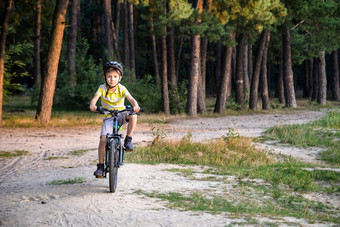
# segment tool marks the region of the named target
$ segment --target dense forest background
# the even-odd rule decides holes
[[[281,0],[196,0],[192,1],[178,0],[22,0],[0,0],[1,35],[0,46],[0,120],[2,116],[2,106],[7,97],[16,94],[28,94],[37,105],[36,119],[47,124],[50,119],[52,106],[67,109],[85,109],[97,88],[103,81],[102,64],[109,60],[115,60],[123,63],[125,70],[122,82],[145,109],[151,112],[163,112],[167,114],[184,112],[193,116],[207,111],[206,97],[216,97],[214,112],[223,113],[226,108],[247,109],[269,109],[279,105],[297,108],[296,98],[306,98],[324,105],[328,99],[340,101],[339,78],[340,17],[340,1],[332,0],[299,0],[295,1]]]

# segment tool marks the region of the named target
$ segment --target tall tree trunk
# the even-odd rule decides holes
[[[286,105],[286,106],[296,108],[297,106],[294,87],[294,80],[292,66],[291,52],[291,48],[290,33],[288,25],[285,25],[283,28],[282,42],[283,48],[283,76],[285,89]]]
[[[131,72],[131,76],[134,78],[136,78],[136,73],[135,56],[135,49],[134,32],[134,7],[132,2],[128,2],[129,10],[129,31],[130,55],[130,60]]]
[[[150,22],[152,37],[152,42],[153,60],[154,66],[155,80],[157,87],[160,83],[160,79],[158,63],[157,55],[157,51],[156,38],[154,28],[153,17],[152,17]]]
[[[318,58],[314,58],[313,61],[313,89],[312,100],[316,100],[318,96],[319,88],[319,69],[320,59]]]
[[[206,111],[206,95],[207,94],[203,93],[203,82],[202,84],[203,79],[201,77],[201,71],[200,73],[197,88],[198,89],[197,94],[197,112],[200,113],[205,113]]]
[[[181,55],[183,43],[183,37],[180,37],[179,41],[178,50],[177,56],[176,67],[176,76],[178,82],[179,80],[179,70]]]
[[[312,98],[313,92],[313,80],[314,82],[313,73],[313,58],[310,58],[308,61],[308,70],[309,76],[308,74],[309,81],[308,88],[309,96],[307,97]]]
[[[253,71],[253,45],[248,44],[248,68],[249,84],[249,99],[250,97],[250,88],[252,79]]]
[[[262,64],[262,109],[265,110],[269,110],[270,108],[269,92],[268,87],[268,80],[267,59],[268,51],[270,40],[270,32],[267,37],[266,42],[264,49]]]
[[[189,76],[189,85],[187,103],[187,114],[191,116],[196,116],[197,114],[198,96],[198,85],[201,72],[200,47],[200,35],[196,34],[192,36],[191,57],[190,69]],[[197,4],[196,7],[198,10],[200,15],[202,13],[203,7],[203,0],[197,0]],[[196,22],[196,26],[197,26],[201,23],[200,19],[199,18]]]
[[[233,84],[236,88],[237,72],[237,47],[235,46],[233,47],[232,60],[232,75],[231,73],[233,83],[235,84]]]
[[[246,91],[245,93],[245,97],[248,101],[250,96],[249,92],[250,88],[249,73],[248,68],[249,70],[248,61],[248,46],[250,45],[246,45],[244,49],[243,66],[244,83],[244,91]],[[248,42],[248,39],[247,38],[246,43]]]
[[[101,26],[101,20],[102,16],[98,14],[97,13],[94,17],[94,19],[91,24],[91,28],[92,32],[90,38],[91,39],[91,43],[94,43],[97,47],[100,46],[100,45],[101,42],[105,42],[105,40],[101,40],[101,36],[100,32]],[[97,0],[96,3],[96,4],[100,4],[99,0]],[[97,49],[97,53],[99,54],[99,52]]]
[[[119,0],[115,0],[115,10],[114,19],[114,23],[116,30],[115,28],[116,37],[119,37],[120,20],[121,5],[121,1]],[[118,40],[117,38],[117,42],[118,44]]]
[[[124,64],[126,72],[126,74],[129,79],[131,79],[131,73],[130,58],[130,54],[129,35],[129,29],[128,22],[129,24],[128,9],[127,0],[125,0],[124,3],[123,7],[124,13],[124,24],[123,28],[124,38]]]
[[[170,86],[170,102],[174,103],[178,103],[180,100],[180,98],[177,92],[177,79],[176,68],[175,49],[175,28],[173,24],[170,28],[168,47],[169,53],[168,51],[169,55],[168,58],[170,62],[169,66],[169,70]]]
[[[246,39],[247,41],[246,35],[241,33],[238,38],[237,55],[237,66],[236,85],[236,101],[241,107],[241,109],[244,109],[244,60],[245,56],[244,56],[246,44]]]
[[[258,96],[258,92],[260,73],[261,67],[264,51],[267,38],[269,36],[270,32],[271,31],[265,30],[267,31],[263,31],[261,37],[255,64],[255,68],[254,69],[251,83],[249,108],[252,110],[253,110],[257,108]]]
[[[82,37],[81,36],[82,27],[81,26],[81,14],[80,16],[81,8],[81,1],[77,1],[77,28],[79,32],[79,34],[77,34],[77,40],[81,40]]]
[[[116,56],[119,62],[121,59],[119,51],[119,35],[120,21],[121,1],[119,0],[115,0],[115,10],[114,17],[111,18],[114,18],[114,29],[115,27],[114,33],[115,31],[114,38],[114,47]]]
[[[205,113],[206,111],[206,66],[208,38],[204,37],[206,38],[203,38],[200,45],[201,45],[200,50],[201,48],[200,61],[200,65],[201,67],[199,80],[198,85],[198,104],[197,108],[199,113]],[[206,1],[205,11],[211,12],[212,3],[212,0],[207,0],[209,1]],[[202,6],[198,6],[202,8],[200,13],[202,13],[203,7],[203,0],[202,2]]]
[[[217,113],[224,113],[226,108],[226,102],[228,93],[229,85],[231,81],[231,67],[232,57],[233,47],[229,46],[225,48],[225,54],[223,66],[221,83],[220,83],[217,95],[217,97],[214,112]],[[233,32],[231,38],[235,40],[235,32]]]
[[[207,56],[208,38],[206,37],[204,37],[201,42],[201,69],[202,87],[202,92],[204,95],[204,100],[206,96],[206,74]],[[210,12],[211,12],[212,4],[213,1],[212,0],[208,0],[206,1],[206,5],[204,8],[205,11]]]
[[[76,53],[77,30],[77,0],[70,0],[69,24],[70,24],[68,36],[67,60],[68,64],[67,63],[68,72],[70,80],[69,79],[70,85],[71,87],[75,87],[77,82],[76,77],[76,65],[75,61]]]
[[[191,60],[189,78],[189,87],[188,91],[187,108],[187,114],[191,116],[196,116],[197,114],[197,97],[198,85],[198,81],[200,74],[200,36],[198,35],[193,35],[192,40]]]
[[[209,39],[205,38],[201,41],[201,45],[200,50],[201,48],[200,63],[201,67],[199,80],[198,83],[198,103],[197,107],[198,113],[204,113],[207,111],[206,108],[206,66],[207,48],[208,40]]]
[[[113,56],[114,56],[116,60],[120,61],[120,58],[118,48],[118,39],[119,39],[116,35],[116,30],[115,25],[112,19],[112,15],[111,17],[110,24],[112,35],[112,40],[113,44],[112,42],[113,50]]]
[[[110,25],[112,33],[113,47],[115,59],[118,59],[116,60],[120,61],[120,57],[118,49],[118,39],[119,39],[116,35],[116,31],[115,26],[112,20],[110,22],[112,23]]]
[[[112,15],[111,4],[111,0],[105,0],[103,1],[104,5],[104,14],[105,28],[106,42],[106,46],[108,53],[109,60],[114,60],[114,56],[113,41],[113,37],[112,35],[113,33],[111,25],[112,21],[111,13]]]
[[[79,32],[79,34],[77,34],[77,40],[81,40],[82,37],[81,36],[82,31],[81,20],[81,1],[79,0],[77,2],[77,28]]]
[[[340,90],[339,85],[340,87],[339,80],[339,65],[338,54],[338,50],[334,50],[332,53],[332,76],[333,80],[332,89],[332,96],[333,100],[340,101]]]
[[[201,42],[201,69],[202,87],[202,93],[206,94],[206,75],[207,55],[208,40],[207,38],[203,38]]]
[[[41,0],[37,0],[36,5],[36,21],[35,32],[34,51],[34,84],[37,86],[41,86],[41,66],[40,49],[41,35],[40,37],[41,31]]]
[[[215,77],[215,84],[218,88],[219,83],[220,85],[221,77],[222,61],[222,46],[221,41],[218,41],[216,44],[216,56]],[[216,90],[215,88],[214,90]]]
[[[55,89],[58,67],[63,38],[64,31],[65,25],[65,19],[67,8],[69,1],[67,0],[57,0],[53,19],[53,23],[51,37],[44,74],[39,98],[38,107],[36,115],[36,119],[45,125],[49,123],[51,116],[52,109],[53,103],[53,98]]]
[[[8,0],[7,3],[3,21],[1,25],[2,25],[1,33],[0,38],[0,124],[2,124],[2,117],[3,97],[3,92],[4,86],[3,88],[4,76],[4,69],[5,53],[6,41],[8,30],[8,25],[11,14],[14,7],[14,0]]]
[[[320,74],[319,75],[319,88],[318,99],[318,103],[322,105],[326,105],[327,93],[327,87],[326,70],[325,53],[325,51],[322,51],[321,53],[320,60],[320,64],[321,62],[319,69]]]
[[[175,32],[174,25],[172,25],[170,29],[169,40],[169,59],[170,63],[169,67],[170,73],[170,78],[171,90],[174,91],[177,87],[177,82],[176,69],[175,50]]]
[[[161,43],[162,49],[161,47],[162,55],[162,101],[163,111],[167,116],[170,115],[169,93],[168,90],[168,76],[167,67],[168,69],[167,62],[167,54],[166,35],[166,26],[164,26],[164,34],[161,38]]]
[[[279,68],[278,85],[278,92],[279,102],[280,104],[285,105],[286,102],[284,101],[286,100],[285,97],[284,87],[283,76],[283,54],[281,50],[280,55],[280,61]]]
[[[304,98],[308,98],[309,96],[309,79],[310,81],[309,76],[309,66],[308,59],[305,59],[303,63],[304,67],[304,82],[303,95]]]

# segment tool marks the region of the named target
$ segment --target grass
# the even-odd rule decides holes
[[[340,182],[340,177],[338,173],[333,171],[314,170],[312,171],[306,169],[307,165],[298,162],[293,160],[282,162],[269,165],[265,165],[249,169],[236,170],[241,177],[246,178],[244,177],[255,179],[263,179],[274,187],[279,185],[293,191],[302,192],[309,192],[316,191],[320,192],[324,191],[328,191],[328,188],[321,185],[317,184],[317,181],[323,181],[335,184],[336,182]],[[340,186],[336,186],[335,192],[336,191],[340,190]]]
[[[206,166],[210,168],[203,168],[199,178],[195,178],[195,171],[191,168],[180,169],[176,168],[165,171],[177,172],[193,180],[217,181],[227,185],[233,184],[234,191],[227,187],[224,191],[218,190],[218,194],[215,193],[218,186],[211,187],[210,191],[204,188],[204,193],[199,191],[182,194],[177,192],[170,192],[166,193],[137,191],[139,193],[154,198],[158,198],[169,202],[170,207],[182,210],[205,211],[214,213],[227,212],[235,213],[235,215],[243,215],[286,216],[306,219],[311,223],[316,221],[340,223],[339,212],[319,202],[308,200],[302,197],[302,194],[313,192],[322,193],[340,193],[340,173],[332,171],[317,170],[315,165],[302,163],[292,158],[285,157],[279,160],[275,160],[265,152],[257,150],[252,144],[249,138],[241,137],[230,129],[226,136],[219,139],[207,141],[203,143],[190,141],[190,136],[178,141],[162,141],[146,147],[137,148],[136,152],[126,154],[126,161],[131,162],[152,164],[163,163],[168,163],[184,165]],[[236,182],[232,183],[227,180],[226,175],[236,176]],[[255,184],[258,179],[263,179],[264,184]],[[209,174],[204,178],[203,174]]]
[[[83,183],[87,181],[83,178],[78,177],[73,179],[60,180],[56,180],[49,183],[49,185],[56,185],[71,184]]]
[[[189,177],[187,176],[191,176],[196,172],[190,168],[183,169],[173,168],[171,169],[165,169],[165,171],[173,172],[177,172],[182,173],[184,176]]]
[[[207,196],[206,193],[199,193],[195,192],[188,195],[184,195],[176,192],[171,192],[165,193],[137,191],[137,194],[142,194],[152,198],[157,198],[169,202],[169,206],[173,208],[177,208],[181,210],[200,211],[215,213],[227,212],[237,214],[235,215],[246,214],[254,214],[252,215],[261,214],[267,216],[287,216],[306,219],[313,223],[316,220],[326,221],[336,223],[340,223],[340,221],[336,214],[330,211],[328,207],[319,202],[310,201],[295,195],[282,197],[278,200],[271,200],[261,201],[260,204],[254,201],[249,200],[247,201],[233,201],[221,195],[211,195]]]
[[[209,189],[202,189],[202,191],[193,191],[184,193],[172,192],[163,193],[155,192],[136,191],[138,194],[142,194],[152,198],[157,198],[168,202],[168,206],[181,210],[200,211],[215,213],[227,212],[233,213],[237,216],[258,215],[274,217],[290,217],[303,218],[312,223],[316,221],[337,223],[340,224],[339,211],[320,202],[305,199],[302,194],[315,191],[319,193],[336,193],[340,192],[339,181],[340,183],[340,175],[336,172],[332,171],[312,170],[305,170],[305,165],[293,160],[286,160],[287,161],[266,165],[266,164],[251,168],[252,167],[241,168],[233,167],[222,171],[218,168],[216,172],[211,168],[200,173],[200,177],[195,179],[195,171],[190,168],[179,169],[175,168],[167,171],[178,172],[191,179],[198,180],[221,182],[220,184]],[[218,174],[225,174],[238,176],[234,182],[222,177]],[[253,179],[264,179],[265,181],[261,183],[255,183],[259,181],[250,181]],[[211,177],[211,174],[216,174],[215,178]],[[332,186],[326,187],[325,182]],[[317,181],[323,181],[319,185]],[[233,189],[229,189],[232,183]],[[215,190],[218,186],[221,190]],[[204,174],[209,174],[205,178]],[[226,185],[224,190],[222,185]]]
[[[152,164],[165,163],[191,165],[197,165],[213,167],[212,174],[229,175],[235,175],[241,178],[263,179],[274,186],[282,184],[290,190],[306,192],[309,191],[327,191],[327,189],[316,184],[316,181],[320,180],[336,182],[340,182],[340,176],[335,172],[331,172],[327,175],[325,171],[310,171],[305,168],[313,168],[313,165],[301,163],[291,158],[287,158],[283,161],[278,162],[264,152],[258,151],[251,143],[251,139],[237,136],[231,137],[225,137],[205,143],[195,142],[190,141],[190,139],[186,137],[179,141],[167,141],[141,148],[137,148],[137,151],[126,155],[127,162],[143,163]],[[336,190],[340,190],[340,186],[336,186]],[[333,173],[331,181],[330,173]],[[190,175],[190,171],[186,173]]]
[[[178,141],[174,142],[170,141],[163,141],[150,146],[139,148],[137,152],[135,152],[131,155],[127,156],[131,162],[150,163],[171,163],[193,165],[200,165],[217,167],[220,169],[224,169],[232,167],[249,167],[272,163],[272,159],[267,157],[265,153],[259,152],[251,144],[251,139],[240,137],[226,137],[211,141],[210,143],[206,143],[192,142],[189,137],[185,137]]]
[[[51,117],[51,120],[48,127],[75,127],[89,125],[99,125],[102,123],[102,119],[100,115],[97,115],[89,112],[81,111],[73,111],[69,112],[63,111],[54,111]],[[42,127],[46,127],[39,122],[35,120],[35,115],[36,111],[30,110],[26,110],[23,112],[16,112],[12,113],[4,112],[3,118],[3,122],[2,127],[11,128],[23,128]]]
[[[331,110],[326,116],[319,120],[310,123],[298,125],[290,125],[276,126],[271,128],[267,130],[262,138],[264,140],[276,140],[282,143],[286,143],[291,144],[298,147],[317,147],[326,148],[326,151],[321,152],[321,159],[331,164],[340,165],[340,110]]]
[[[30,152],[23,150],[16,150],[14,151],[0,151],[0,158],[10,158],[17,157],[25,155],[26,155]]]
[[[77,150],[71,151],[67,154],[74,156],[81,156],[87,153],[89,151],[94,149],[87,149],[85,150]]]
[[[35,120],[36,109],[36,105],[32,105],[29,96],[12,96],[3,106],[3,122],[1,127],[12,128],[19,128],[46,127],[39,122]],[[48,127],[74,127],[92,125],[100,125],[102,122],[102,118],[99,114],[95,114],[85,109],[82,111],[64,111],[53,109],[51,120]],[[322,106],[316,106],[308,100],[299,98],[298,103],[299,108],[294,109],[290,108],[284,108],[279,105],[272,105],[275,106],[279,106],[281,107],[275,107],[268,111],[261,110],[261,99],[259,102],[257,110],[250,111],[247,107],[243,110],[226,109],[225,114],[216,114],[213,112],[216,98],[209,95],[206,100],[208,113],[199,115],[199,117],[218,117],[230,115],[243,115],[256,114],[279,113],[286,113],[297,110],[316,110]],[[189,117],[184,114],[182,114],[167,116],[162,113],[154,114],[150,114],[142,113],[138,118],[138,123],[147,123],[151,124],[164,122],[167,123],[173,120],[184,119]],[[338,107],[340,102],[333,102],[329,101],[327,106],[322,107]],[[273,99],[271,103],[276,103],[277,101]]]

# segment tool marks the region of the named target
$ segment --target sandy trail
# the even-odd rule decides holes
[[[184,193],[193,191],[218,190],[225,190],[220,182],[192,180],[176,173],[166,171],[166,169],[186,167],[174,165],[153,165],[125,164],[119,171],[119,181],[116,193],[108,193],[108,179],[94,179],[93,174],[97,158],[98,135],[100,130],[100,126],[87,127],[63,129],[1,129],[0,136],[0,150],[4,151],[23,150],[29,151],[29,155],[11,159],[0,159],[0,226],[7,226],[222,226],[245,222],[244,217],[236,217],[232,214],[211,214],[203,212],[180,211],[168,208],[164,202],[141,195],[135,192],[139,190],[149,192],[177,192]],[[302,111],[289,114],[267,114],[243,116],[232,116],[174,121],[167,125],[165,129],[168,139],[177,139],[191,132],[194,140],[201,141],[207,138],[215,138],[225,135],[231,127],[242,136],[260,136],[263,131],[269,127],[280,124],[290,124],[303,123],[318,119],[325,115],[325,111]],[[140,124],[134,136],[135,145],[143,145],[152,141],[152,134],[148,124]],[[309,225],[305,220],[289,218],[272,219],[258,216],[259,222],[274,222],[279,224],[289,222],[297,223],[301,225]],[[61,185],[57,186],[48,184],[55,180],[73,179],[77,177],[85,178],[85,182],[81,184]],[[318,162],[316,151],[301,151],[305,154],[302,159],[307,162]],[[84,156],[70,156],[68,152],[83,149],[90,149]],[[295,156],[291,149],[276,147],[272,152],[279,152]],[[54,160],[45,160],[49,157],[60,157]],[[229,195],[233,196],[232,189]]]

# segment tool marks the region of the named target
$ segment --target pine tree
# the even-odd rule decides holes
[[[53,24],[50,43],[47,59],[47,61],[44,73],[38,105],[36,116],[36,119],[42,123],[42,124],[47,125],[50,121],[52,111],[54,91],[55,91],[57,74],[59,61],[64,31],[65,25],[65,19],[67,8],[69,1],[67,0],[57,0],[53,20]]]

